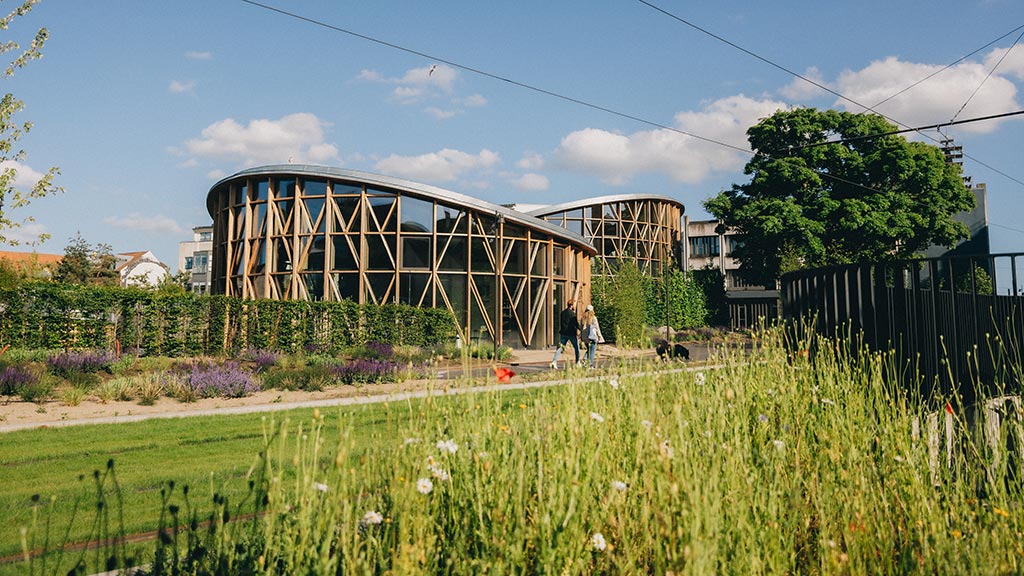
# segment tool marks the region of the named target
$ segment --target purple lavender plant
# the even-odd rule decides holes
[[[185,374],[185,385],[192,389],[197,397],[206,398],[218,397],[233,398],[243,397],[261,390],[260,384],[251,371],[240,367],[238,363],[230,361],[222,364],[206,363],[192,364]]]
[[[49,370],[57,376],[66,377],[76,374],[94,373],[107,368],[116,360],[111,352],[104,350],[86,350],[82,351],[66,352],[57,354],[48,358],[47,363]]]
[[[11,396],[19,394],[21,390],[23,390],[36,384],[39,380],[39,375],[28,367],[15,365],[6,367],[0,371],[0,396]]]
[[[255,349],[251,349],[243,356],[255,364],[257,372],[262,372],[276,364],[280,358],[280,354],[272,350]]]
[[[364,354],[366,358],[380,360],[392,360],[394,353],[393,345],[387,343],[373,342],[369,342],[364,345]]]
[[[341,383],[357,385],[369,383],[392,382],[397,380],[398,365],[388,360],[358,359],[347,363],[339,365],[332,369],[333,374]]]

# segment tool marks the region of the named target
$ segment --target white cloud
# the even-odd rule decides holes
[[[137,213],[133,213],[122,217],[108,217],[103,219],[104,223],[112,227],[143,232],[176,234],[180,233],[184,230],[171,218],[163,215],[147,216]]]
[[[873,62],[862,70],[841,72],[836,84],[839,92],[860,103],[875,107],[876,111],[911,126],[936,124],[951,119],[970,97],[970,102],[957,118],[961,119],[996,114],[1020,108],[1016,98],[1016,87],[1011,81],[997,73],[985,80],[990,68],[976,62],[964,62],[946,70],[878,106],[876,104],[898,93],[914,82],[942,70],[943,66],[905,62],[893,57]],[[961,124],[958,129],[968,132],[987,133],[996,130],[1000,121]],[[862,110],[844,100],[838,100],[836,105],[857,113]],[[1017,60],[1007,70],[1016,72]],[[971,98],[972,94],[978,87],[982,88]]]
[[[792,101],[805,101],[812,98],[824,96],[828,94],[825,90],[800,78],[794,78],[791,83],[779,90],[779,94]],[[823,86],[831,87],[823,78],[819,70],[815,67],[810,67],[801,75]]]
[[[474,94],[467,97],[460,99],[455,101],[467,107],[481,107],[485,106],[488,102],[486,98],[479,94]]]
[[[999,63],[1000,58],[1003,58],[1008,49],[1004,48],[998,48],[994,49],[986,56],[983,64],[987,71],[999,64],[996,72],[1000,74],[1013,76],[1019,80],[1024,80],[1024,47],[1019,46],[1015,46],[1009,54]]]
[[[513,186],[520,190],[529,191],[543,191],[549,189],[549,181],[547,177],[543,175],[534,173],[527,173],[511,181]]]
[[[531,152],[527,152],[516,164],[517,167],[524,170],[538,170],[544,167],[545,163],[544,159],[541,155]]]
[[[18,227],[14,227],[8,228],[3,231],[3,235],[7,242],[12,246],[23,245],[34,245],[40,242],[40,237],[48,234],[45,225],[35,222],[27,222]]]
[[[177,80],[171,80],[169,87],[169,91],[173,93],[188,93],[193,92],[196,85],[196,82],[192,80],[182,82]]]
[[[749,156],[733,149],[667,129],[643,131],[625,135],[592,128],[571,133],[564,137],[555,153],[559,166],[570,170],[596,174],[608,184],[619,185],[627,183],[632,176],[642,173],[662,173],[679,182],[698,183],[715,171],[733,171],[742,167]],[[768,100],[755,100],[739,94],[712,102],[699,112],[680,112],[675,117],[677,129],[748,150],[745,133],[748,127],[778,110],[787,108],[786,103]]]
[[[414,156],[402,156],[392,155],[377,162],[374,167],[382,172],[425,182],[451,182],[473,171],[488,168],[498,163],[501,159],[497,153],[485,149],[476,155],[452,149],[443,149],[437,152]]]
[[[224,171],[219,169],[215,169],[207,173],[207,177],[212,181],[218,181],[226,177],[227,173]]]
[[[294,113],[276,120],[266,119],[256,119],[243,126],[233,119],[225,119],[211,124],[202,131],[200,138],[188,140],[184,145],[188,153],[194,156],[235,161],[248,165],[254,165],[291,162],[298,163],[325,163],[339,158],[337,146],[324,141],[324,128],[329,125],[311,113]]]
[[[31,190],[45,174],[35,170],[28,166],[19,162],[11,160],[0,161],[0,170],[6,171],[8,169],[13,169],[15,173],[11,186],[16,189],[23,192],[27,192]]]
[[[185,53],[185,57],[192,60],[211,60],[213,57],[211,52],[207,51],[189,51]]]
[[[434,107],[429,107],[424,110],[429,115],[437,119],[442,120],[450,118],[456,115],[456,111],[444,110]]]

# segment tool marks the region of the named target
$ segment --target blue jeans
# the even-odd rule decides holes
[[[580,351],[578,339],[576,335],[560,335],[559,342],[559,347],[557,348],[552,362],[557,363],[562,352],[563,347],[567,342],[573,345],[575,353],[575,360],[578,364],[580,357]]]
[[[589,340],[587,349],[588,347],[587,353],[588,363],[591,368],[596,367],[595,363],[596,351],[598,342],[594,340]]]

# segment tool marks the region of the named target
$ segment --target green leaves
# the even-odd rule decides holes
[[[796,268],[910,257],[933,244],[950,246],[966,235],[966,227],[952,220],[952,215],[973,208],[973,196],[961,179],[958,166],[946,163],[942,151],[932,145],[908,141],[897,135],[875,136],[896,130],[880,116],[806,108],[778,112],[748,129],[748,139],[755,153],[744,170],[752,178],[704,202],[705,207],[711,214],[743,232],[746,243],[734,252],[748,280],[757,283],[777,278],[781,273]]]

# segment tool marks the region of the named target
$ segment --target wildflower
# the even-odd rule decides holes
[[[757,420],[761,423],[767,423],[769,419],[769,417],[765,414],[760,414],[757,416]]]
[[[439,466],[431,466],[430,469],[432,476],[442,482],[447,481],[451,478],[448,472]]]
[[[383,523],[384,519],[382,515],[378,512],[373,510],[368,510],[364,515],[360,521],[360,526],[378,525]]]
[[[653,427],[653,423],[651,421],[647,420],[643,420],[642,422],[641,420],[641,425],[645,428],[649,430]]]
[[[998,507],[993,506],[993,512],[997,515],[1007,518],[1010,517],[1010,513],[1007,511]]]
[[[781,440],[775,440],[771,441],[773,445],[777,451],[783,451],[785,447],[785,443]]]
[[[703,386],[706,382],[706,375],[702,372],[695,372],[694,377],[695,381],[698,386]]]
[[[602,534],[598,532],[593,534],[590,540],[591,546],[595,551],[604,551],[607,547],[607,543],[605,539]]]
[[[325,484],[317,482],[313,482],[313,488],[321,492],[327,492],[330,488]]]
[[[439,440],[436,445],[439,450],[446,451],[451,454],[455,454],[458,449],[458,444],[454,442],[451,438],[447,440]]]
[[[424,494],[430,494],[433,489],[433,484],[431,480],[427,478],[420,478],[417,482],[416,488],[419,493]]]
[[[834,401],[828,398],[822,398],[820,403],[827,405],[832,406],[836,405]]]
[[[896,462],[902,463],[904,462],[904,458],[898,455],[893,457]]]
[[[674,453],[667,439],[659,445],[659,454],[663,457],[667,459],[671,459],[673,457]]]
[[[604,418],[599,414],[595,412],[591,412],[590,414],[590,418],[595,421],[599,423],[603,423],[604,422]]]
[[[612,389],[617,390],[619,389],[619,382],[616,378],[612,378],[609,382],[609,386],[610,385]]]
[[[405,439],[403,445],[406,446],[419,443],[421,440],[418,438],[414,438],[410,437]]]
[[[616,480],[611,483],[611,487],[615,490],[619,492],[625,492],[628,487],[623,481]]]

